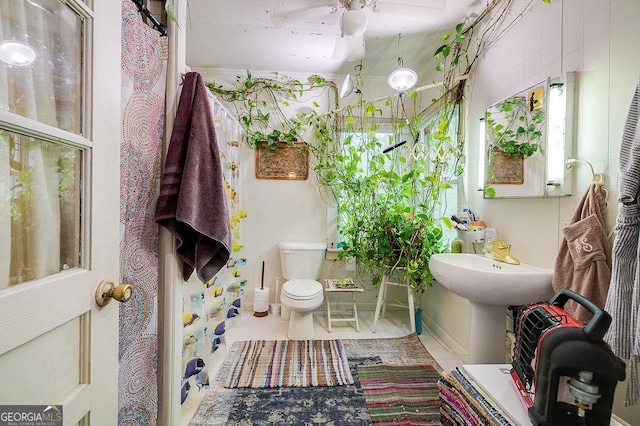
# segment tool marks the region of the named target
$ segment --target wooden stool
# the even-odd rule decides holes
[[[384,318],[386,310],[386,306],[391,306],[404,308],[408,308],[410,320],[411,332],[415,333],[416,330],[415,325],[414,300],[413,290],[411,286],[405,282],[395,282],[389,281],[389,275],[384,275],[381,282],[378,296],[372,331],[375,332],[378,320],[382,310],[382,317]],[[407,291],[407,304],[402,303],[397,301],[393,303],[387,303],[387,286],[391,286],[406,287]]]
[[[359,323],[357,309],[357,295],[363,292],[363,289],[357,286],[352,279],[346,278],[348,279],[325,279],[325,302],[327,311],[328,331],[332,332],[332,322],[355,322],[356,330],[359,333]],[[335,293],[343,293],[345,292],[351,293],[353,306],[352,316],[347,317],[331,318],[330,294]]]

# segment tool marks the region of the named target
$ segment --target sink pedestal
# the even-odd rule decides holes
[[[470,301],[471,309],[471,323],[470,354],[469,364],[504,364],[506,357],[506,324],[507,306],[489,305]]]
[[[507,358],[506,347],[506,319],[508,306],[520,306],[548,299],[553,296],[552,279],[554,271],[522,263],[515,265],[499,262],[481,255],[443,253],[431,255],[429,265],[430,271],[439,283],[452,292],[468,300],[471,306],[471,321],[470,364],[503,364]]]

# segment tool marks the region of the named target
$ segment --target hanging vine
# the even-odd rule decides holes
[[[460,124],[460,104],[463,98],[466,80],[483,53],[538,0],[532,0],[512,23],[505,22],[515,0],[497,0],[490,3],[478,16],[457,25],[452,33],[443,35],[443,43],[435,52],[436,69],[441,75],[440,96],[424,106],[422,95],[414,90],[375,100],[365,100],[360,92],[355,104],[339,109],[336,84],[314,75],[305,83],[276,74],[273,79],[254,79],[249,71],[245,77],[238,77],[233,89],[224,89],[214,83],[208,84],[209,89],[223,99],[234,104],[252,147],[261,141],[277,142],[305,141],[312,156],[311,165],[320,183],[334,192],[338,205],[341,257],[355,260],[360,281],[377,284],[383,275],[402,270],[405,281],[420,293],[432,285],[433,277],[429,269],[429,260],[432,254],[446,251],[443,228],[451,225],[447,217],[442,215],[444,193],[451,188],[450,180],[463,172],[464,140]],[[320,95],[329,91],[331,99],[325,104],[334,106],[323,112],[316,101],[308,111],[287,116],[284,112],[290,101]],[[405,108],[407,102],[413,102],[412,115],[408,116]],[[389,116],[383,117],[383,106]]]
[[[321,106],[314,100],[310,112],[287,115],[284,111],[295,103],[304,104],[312,97],[319,97],[324,92],[329,91],[328,104],[337,107],[338,92],[335,83],[317,75],[313,75],[305,82],[276,73],[270,78],[254,78],[249,70],[245,76],[237,76],[235,85],[231,89],[226,89],[214,82],[205,83],[209,90],[223,100],[232,104],[235,108],[238,118],[247,138],[249,145],[254,147],[260,143],[266,143],[272,146],[279,142],[285,142],[290,144],[297,141],[306,142],[305,134],[310,121],[313,117],[317,115]]]

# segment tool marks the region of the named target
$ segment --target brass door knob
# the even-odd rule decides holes
[[[96,290],[96,302],[100,307],[104,306],[114,299],[120,302],[126,302],[131,298],[133,291],[133,286],[130,284],[121,284],[117,286],[111,281],[103,280]]]

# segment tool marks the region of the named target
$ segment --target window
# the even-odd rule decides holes
[[[413,198],[408,204],[430,203],[435,206],[432,212],[433,218],[450,217],[458,211],[457,195],[458,179],[461,172],[461,155],[443,155],[441,151],[457,151],[458,117],[458,108],[454,109],[447,134],[448,140],[435,142],[430,136],[434,134],[438,116],[427,117],[415,140],[408,128],[404,128],[394,131],[390,122],[382,122],[373,132],[347,131],[342,132],[341,152],[344,167],[352,171],[355,178],[352,184],[356,185],[378,173],[391,173],[399,177],[405,175],[414,169],[425,180],[431,179],[435,176],[446,181],[452,187],[440,191],[437,202],[431,199],[429,194],[405,194],[407,198]],[[343,186],[342,191],[337,191],[337,205],[344,207],[328,213],[330,218],[336,217],[335,224],[329,221],[328,237],[330,242],[337,244],[341,241],[338,229],[344,219],[344,210],[353,209],[358,200],[349,199],[349,189]],[[398,189],[388,183],[394,180],[381,179],[374,189],[376,197],[386,197]],[[451,241],[455,236],[455,231],[443,225],[444,241]],[[429,191],[433,186],[427,185],[415,191]],[[435,169],[440,167],[444,168],[444,172]]]
[[[3,0],[0,4],[0,116],[0,290],[9,286],[40,278],[81,265],[81,181],[83,154],[90,144],[83,136],[86,132],[83,123],[83,36],[87,23],[85,18],[90,15],[84,4],[54,0]]]

